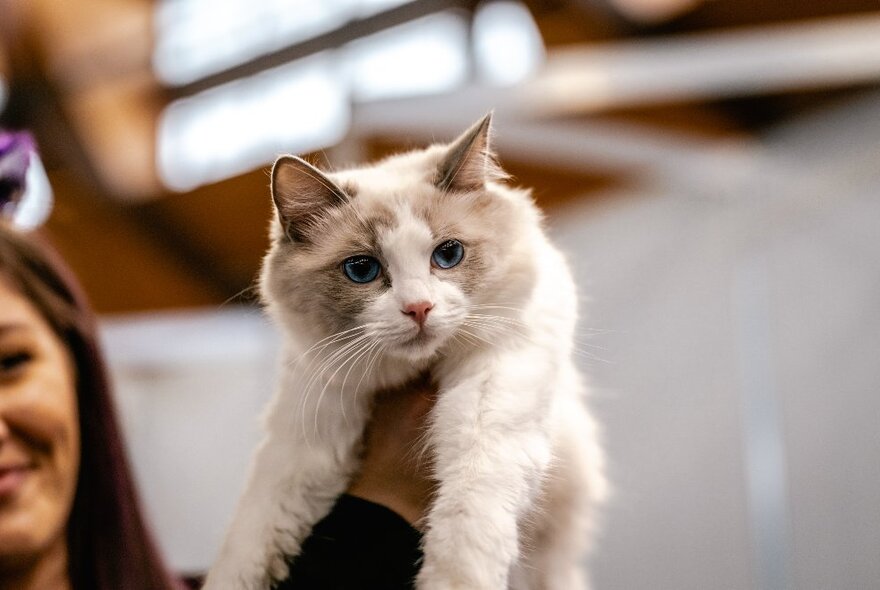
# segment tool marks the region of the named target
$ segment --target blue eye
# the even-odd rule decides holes
[[[464,249],[462,244],[456,240],[448,240],[434,249],[431,259],[433,263],[438,267],[442,269],[449,269],[459,264],[464,256]]]
[[[368,256],[354,256],[346,259],[343,263],[343,271],[348,278],[356,283],[368,283],[376,279],[379,274],[381,268],[380,264],[375,258]]]

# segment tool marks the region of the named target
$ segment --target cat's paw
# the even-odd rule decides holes
[[[267,572],[273,582],[281,581],[286,579],[289,573],[289,567],[284,555],[275,555],[270,561]]]
[[[480,586],[475,586],[459,582],[440,579],[432,579],[426,580],[418,579],[415,586],[416,590],[507,590],[504,588],[496,588]]]
[[[263,561],[255,558],[234,560],[228,558],[219,560],[211,569],[201,590],[266,590],[270,587],[272,579],[283,579],[287,574],[286,564],[282,564],[284,568],[282,576],[275,577],[276,570],[280,566],[274,562],[270,565],[265,565]]]
[[[507,590],[507,582],[498,580],[495,584],[484,576],[478,575],[474,576],[468,575],[462,570],[457,568],[442,568],[426,561],[422,567],[416,579],[415,590]]]

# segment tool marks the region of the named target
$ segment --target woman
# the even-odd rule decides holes
[[[114,412],[106,373],[98,345],[94,317],[76,283],[55,253],[35,236],[22,234],[0,221],[0,588],[62,590],[162,590],[181,587],[166,572],[142,518]]]

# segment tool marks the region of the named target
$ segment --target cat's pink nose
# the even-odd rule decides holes
[[[421,326],[423,326],[428,314],[433,307],[433,304],[427,301],[421,301],[414,303],[408,304],[401,310],[404,314],[409,316]]]

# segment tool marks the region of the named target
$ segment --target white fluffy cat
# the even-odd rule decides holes
[[[399,385],[428,370],[439,388],[426,439],[438,487],[424,523],[424,560],[415,585],[421,590],[585,589],[583,558],[591,539],[596,507],[606,493],[602,456],[593,422],[583,402],[583,386],[572,359],[576,312],[576,293],[566,262],[542,230],[541,216],[528,191],[507,187],[490,151],[490,119],[488,115],[453,142],[395,156],[366,167],[326,174],[293,155],[280,157],[272,170],[272,195],[277,210],[260,284],[268,312],[285,333],[281,382],[266,415],[265,434],[228,535],[205,586],[209,590],[264,589],[287,575],[286,556],[296,555],[315,522],[326,515],[359,466],[362,437],[376,390]]]

